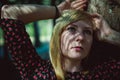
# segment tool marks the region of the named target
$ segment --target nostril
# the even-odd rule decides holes
[[[75,40],[78,41],[80,41],[80,39]]]
[[[82,41],[83,40],[83,36],[82,35],[78,35],[76,38],[76,41]]]

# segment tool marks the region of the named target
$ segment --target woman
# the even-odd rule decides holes
[[[1,15],[2,19],[0,20],[0,24],[4,32],[5,36],[4,35],[5,41],[5,45],[7,46],[9,54],[10,53],[11,53],[14,64],[19,71],[20,74],[22,79],[27,80],[32,80],[30,79],[39,80],[56,80],[57,78],[53,68],[50,62],[51,61],[45,61],[40,58],[37,54],[33,46],[32,45],[28,35],[25,30],[25,23],[29,23],[29,22],[38,20],[38,18],[41,19],[55,18],[55,11],[56,11],[55,7],[48,7],[42,6],[42,7],[38,5],[18,5],[20,6],[12,5],[2,6],[2,13]],[[47,13],[50,12],[50,15],[44,14],[42,13]],[[43,8],[44,10],[46,12],[43,12]],[[38,17],[36,17],[40,15],[42,16]],[[78,9],[80,8],[75,8]],[[66,5],[66,2],[65,3]],[[58,8],[59,10],[59,7]],[[37,18],[34,18],[35,17]]]
[[[119,62],[115,61],[114,59],[108,60],[96,66],[89,63],[89,61],[85,61],[87,56],[92,54],[90,52],[91,46],[93,50],[95,49],[94,45],[91,45],[95,43],[94,41],[97,40],[108,42],[113,44],[116,43],[120,45],[120,41],[119,43],[116,36],[120,36],[120,34],[119,33],[112,30],[109,26],[98,14],[92,15],[89,14],[84,12],[79,11],[69,10],[70,11],[66,11],[58,21],[53,32],[50,44],[50,59],[58,79],[64,79],[68,80],[70,79],[74,80],[83,79],[90,80],[103,79],[108,80],[106,79],[112,80],[114,79],[118,80],[120,79],[119,74],[120,76],[120,66]],[[113,40],[111,37],[111,36],[114,38]],[[111,35],[115,34],[114,35],[114,36]],[[93,52],[92,49],[91,52]],[[96,52],[95,54],[97,54]],[[114,64],[114,68],[113,66]]]
[[[58,19],[57,23],[53,31],[53,33],[50,44],[50,62],[49,60],[47,61],[43,60],[37,55],[35,50],[31,43],[31,42],[28,35],[25,30],[24,25],[24,24],[21,20],[5,19],[1,19],[1,25],[5,35],[5,42],[7,46],[9,53],[11,53],[13,58],[14,64],[19,71],[21,75],[22,79],[27,80],[55,80],[68,80],[72,79],[73,80],[84,79],[88,80],[99,79],[105,79],[114,80],[112,79],[118,80],[120,79],[119,74],[120,76],[120,65],[118,60],[112,59],[102,63],[103,64],[95,65],[89,68],[89,64],[86,65],[87,62],[85,61],[88,55],[92,55],[89,53],[91,48],[94,41],[94,37],[102,41],[106,41],[107,39],[105,36],[110,37],[109,33],[111,32],[111,29],[103,19],[98,15],[91,15],[88,13],[80,11],[73,10],[69,10],[64,12],[62,16]],[[120,43],[115,41],[117,40],[112,40],[116,43]],[[108,39],[110,43],[111,40]],[[100,24],[101,22],[102,26]],[[100,32],[101,34],[98,33]]]

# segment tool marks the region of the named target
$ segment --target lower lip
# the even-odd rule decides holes
[[[73,48],[77,51],[81,51],[81,48]]]

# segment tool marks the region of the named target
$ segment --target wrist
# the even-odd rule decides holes
[[[55,5],[55,19],[56,19],[60,16],[60,12],[59,8]]]

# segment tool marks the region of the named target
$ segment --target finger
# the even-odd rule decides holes
[[[79,2],[75,2],[71,3],[71,8],[75,9],[79,10],[77,9],[82,9],[86,7],[87,6],[87,2],[85,1],[80,2],[79,0]]]
[[[71,0],[65,0],[65,2],[70,4],[71,2]]]
[[[72,4],[74,5],[75,4],[79,4],[77,3],[81,4],[89,2],[86,0],[76,0],[71,3]]]
[[[75,3],[86,1],[88,2],[88,0],[72,0],[72,2],[77,2]]]
[[[102,16],[98,13],[93,13],[95,14],[91,14],[92,18],[102,18]]]
[[[76,7],[75,10],[85,10],[83,9],[87,6],[85,5],[81,5],[83,6]]]
[[[79,4],[71,5],[71,7],[75,9],[76,8],[83,7],[85,7],[88,6],[84,3],[80,4],[82,3],[77,3]]]
[[[93,19],[95,24],[95,29],[100,29],[102,21],[102,20],[98,18],[95,18]]]

